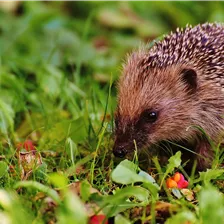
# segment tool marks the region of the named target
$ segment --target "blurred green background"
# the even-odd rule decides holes
[[[0,2],[0,83],[1,87],[0,102],[1,115],[0,128],[3,136],[14,133],[14,137],[25,138],[35,130],[43,129],[52,131],[56,123],[64,119],[77,119],[81,117],[87,121],[89,129],[87,134],[74,137],[78,142],[97,132],[101,125],[102,117],[106,109],[109,114],[113,113],[116,103],[116,81],[119,76],[124,59],[126,54],[136,48],[142,43],[148,44],[152,40],[180,27],[190,24],[194,25],[199,23],[216,21],[220,22],[224,21],[224,2],[147,2],[133,1],[130,2]],[[113,83],[110,100],[108,101],[109,88],[111,78]],[[41,132],[43,143],[49,142],[49,136],[44,138]]]

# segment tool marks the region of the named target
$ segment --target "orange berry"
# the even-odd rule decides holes
[[[173,178],[168,178],[166,181],[167,188],[176,188],[177,186],[177,182],[172,179]]]
[[[174,181],[177,182],[181,179],[181,174],[178,172],[176,172],[173,177]]]

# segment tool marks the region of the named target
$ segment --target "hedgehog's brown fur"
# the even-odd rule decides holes
[[[151,146],[165,140],[177,142],[187,142],[197,153],[201,154],[205,157],[212,157],[212,151],[211,147],[202,135],[200,130],[191,126],[196,126],[202,128],[213,141],[218,144],[223,133],[224,127],[224,37],[224,26],[221,24],[207,24],[209,23],[192,27],[187,27],[183,30],[178,29],[175,33],[165,36],[163,40],[157,43],[149,50],[143,48],[129,56],[123,70],[123,74],[120,79],[118,87],[119,93],[117,110],[115,116],[116,125],[115,138],[114,155],[118,154],[122,151],[122,156],[127,153],[134,150],[133,140],[135,140],[138,148],[146,146]],[[154,123],[146,122],[143,115],[146,110],[158,111],[158,118]],[[208,167],[211,161],[207,162],[205,158],[198,157],[199,165],[202,169]]]

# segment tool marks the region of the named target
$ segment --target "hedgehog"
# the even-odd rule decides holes
[[[151,48],[146,46],[142,47],[128,55],[123,67],[121,76],[118,82],[118,93],[117,108],[115,112],[115,137],[113,151],[114,156],[122,158],[136,149],[140,149],[144,148],[151,149],[162,144],[170,142],[175,145],[179,145],[183,155],[188,153],[182,149],[187,148],[193,153],[189,155],[189,159],[195,158],[198,169],[203,170],[210,167],[214,154],[214,146],[219,145],[222,141],[224,126],[224,24],[218,23],[207,23],[197,25],[193,27],[189,25],[176,31],[164,36],[162,40],[155,42]]]

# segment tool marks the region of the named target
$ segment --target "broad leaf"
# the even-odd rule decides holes
[[[148,189],[152,193],[153,197],[157,197],[157,192],[158,194],[159,187],[155,182],[154,178],[153,178],[148,174],[143,171],[140,171],[138,175],[137,172],[136,174],[137,170],[141,170],[137,167],[137,165],[130,161],[126,160],[124,160],[113,170],[112,175],[112,180],[115,182],[123,184],[132,184],[138,182],[142,182],[144,187]]]
[[[224,174],[224,169],[207,169],[207,171],[201,172],[200,173],[200,177],[193,182],[196,183],[200,181],[203,181],[205,185],[209,184],[211,180],[217,179],[219,177]]]
[[[208,186],[200,192],[199,199],[199,207],[200,217],[202,218],[202,222],[200,222],[204,224],[217,223],[224,223],[224,198],[223,196],[218,190],[211,186]]]

